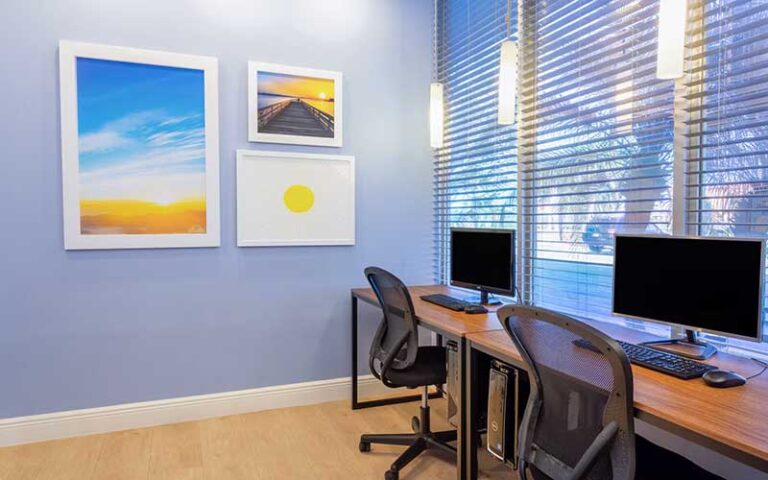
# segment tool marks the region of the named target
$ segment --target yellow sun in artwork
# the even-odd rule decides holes
[[[305,213],[312,209],[314,202],[314,194],[311,188],[304,185],[294,184],[286,189],[283,196],[283,200],[286,207],[293,213]]]

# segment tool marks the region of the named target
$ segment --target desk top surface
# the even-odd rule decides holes
[[[489,312],[485,314],[469,314],[455,311],[421,300],[420,296],[432,294],[445,294],[456,298],[469,300],[473,295],[469,292],[442,285],[408,287],[413,301],[416,315],[420,323],[434,329],[457,337],[461,337],[469,333],[503,329],[496,316],[496,310],[501,307],[487,307]],[[372,288],[357,288],[352,290],[352,295],[364,302],[378,306],[378,302]]]
[[[634,383],[634,402],[638,417],[658,426],[683,429],[679,432],[682,436],[693,434],[715,442],[712,447],[724,446],[748,455],[751,464],[764,468],[768,467],[768,372],[749,381],[745,386],[726,389],[718,389],[706,386],[702,379],[683,380],[632,364]],[[467,338],[474,345],[512,363],[522,363],[522,358],[504,330],[469,334]],[[720,352],[706,362],[727,370],[732,370],[746,377],[759,372],[763,368],[751,360]],[[614,338],[633,343],[656,339],[651,335],[616,325],[600,322],[589,323]]]

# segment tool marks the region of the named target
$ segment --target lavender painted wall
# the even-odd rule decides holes
[[[0,142],[2,153],[0,220],[0,418],[339,377],[349,373],[349,287],[364,285],[362,267],[374,263],[399,273],[408,283],[431,281],[431,164],[427,130],[427,109],[431,59],[431,3],[421,0],[141,0],[104,2],[100,0],[7,0],[0,4],[2,64],[0,72]],[[57,42],[62,39],[92,42],[219,57],[220,74],[222,247],[211,249],[64,252],[62,236],[58,100]],[[239,148],[351,153],[357,158],[357,247],[254,248],[235,248],[235,149]],[[247,143],[247,60],[255,60],[342,71],[344,75],[345,133],[343,149],[280,146]],[[369,308],[362,342],[369,340],[376,318]]]

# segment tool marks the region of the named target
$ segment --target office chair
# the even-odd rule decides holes
[[[720,479],[682,457],[635,435],[633,409],[633,378],[629,360],[618,343],[595,328],[564,315],[539,308],[510,304],[500,309],[497,314],[504,328],[515,344],[526,363],[531,385],[531,393],[520,427],[518,472],[521,480],[528,480],[528,469],[535,480],[623,480],[659,478],[660,470],[669,478]],[[574,340],[588,340],[600,353],[575,345]]]
[[[380,268],[370,267],[365,269],[365,275],[374,290],[383,312],[383,318],[371,346],[369,357],[370,371],[386,386],[392,388],[422,388],[422,400],[419,418],[413,416],[412,427],[415,433],[407,434],[366,434],[361,436],[359,446],[360,452],[369,452],[371,444],[403,445],[408,447],[402,455],[395,460],[385,475],[385,480],[397,480],[402,469],[425,450],[434,448],[456,456],[456,449],[447,443],[457,439],[457,431],[432,432],[430,426],[430,409],[428,403],[428,386],[445,384],[447,375],[445,347],[439,346],[419,346],[417,324],[412,300],[406,286],[394,275]]]

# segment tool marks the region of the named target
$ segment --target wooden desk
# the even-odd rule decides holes
[[[645,368],[633,365],[635,417],[763,471],[768,471],[768,373],[750,380],[745,386],[725,389],[707,387],[701,379],[683,380]],[[517,367],[524,368],[522,358],[506,332],[501,331],[467,334],[468,348],[468,362],[465,380],[469,384],[474,381],[472,374],[473,352],[480,351],[509,363]],[[728,370],[732,370],[746,376],[758,373],[762,367],[750,360],[720,352],[707,362]],[[653,336],[616,325],[599,322],[589,322],[595,327],[616,339],[634,343],[655,339]],[[473,479],[476,474],[476,460],[473,455],[466,459],[467,477]],[[474,415],[468,415],[465,439],[471,439],[476,428]],[[470,456],[475,441],[468,441],[466,454]]]
[[[458,298],[469,298],[470,293],[441,285],[408,287],[419,326],[426,328],[438,334],[438,344],[442,344],[443,336],[456,342],[459,356],[459,396],[457,400],[459,411],[457,452],[457,478],[464,479],[467,471],[462,464],[467,455],[464,434],[466,419],[464,406],[466,395],[466,383],[463,378],[467,360],[466,334],[502,329],[495,312],[500,307],[490,307],[488,313],[472,315],[455,311],[423,301],[420,297],[424,295],[441,293]],[[351,291],[352,310],[351,327],[351,356],[352,409],[356,409],[415,400],[421,398],[415,395],[362,402],[358,398],[358,300],[379,307],[379,302],[371,288],[358,288]]]
[[[460,337],[470,333],[481,332],[503,329],[495,312],[501,306],[494,306],[488,307],[489,312],[485,314],[467,314],[463,312],[458,312],[421,300],[421,296],[433,294],[443,294],[458,298],[469,300],[473,296],[466,291],[456,289],[443,285],[429,285],[408,287],[414,306],[416,315],[420,325],[438,333],[448,336]],[[371,288],[356,288],[351,291],[352,297],[378,307],[379,303]]]

